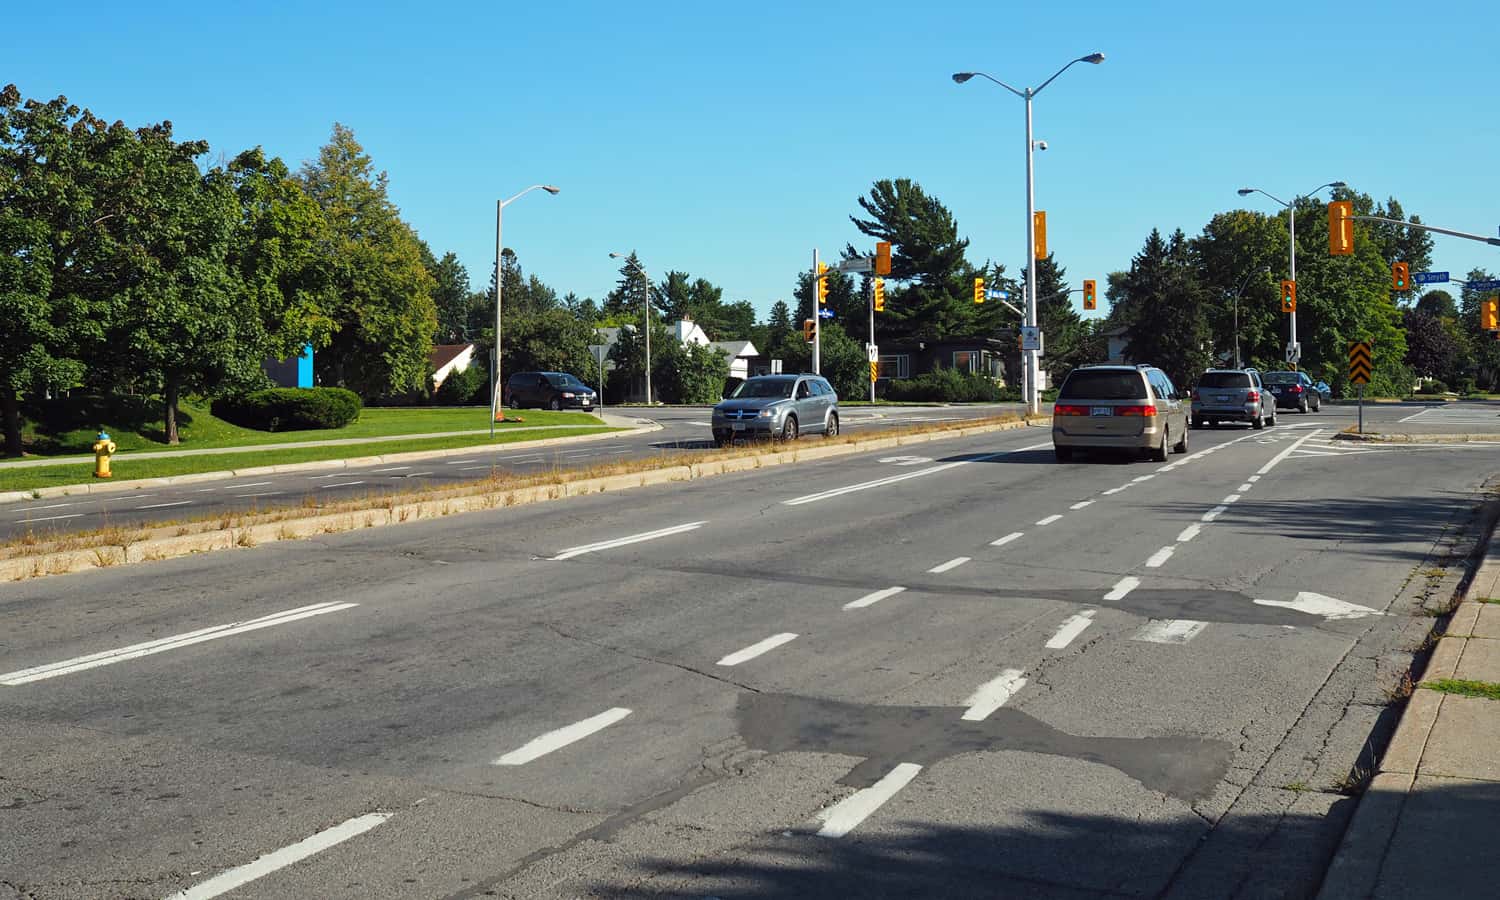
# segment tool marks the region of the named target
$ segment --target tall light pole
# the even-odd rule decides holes
[[[1079,62],[1101,64],[1105,58],[1103,53],[1096,52],[1069,62],[1036,88],[1027,87],[1019,90],[983,72],[963,72],[952,74],[952,80],[961,85],[977,75],[994,83],[1023,99],[1025,104],[1027,214],[1026,219],[1028,274],[1026,281],[1026,324],[1037,325],[1035,219],[1034,174],[1033,157],[1035,146],[1032,123],[1032,99],[1071,66]],[[1039,412],[1038,370],[1039,366],[1038,352],[1032,348],[1024,353],[1028,412],[1032,414]]]
[[[502,238],[502,216],[504,207],[530,192],[539,189],[554,195],[560,193],[560,188],[550,185],[537,184],[527,188],[508,199],[497,201],[496,210],[496,256],[494,271],[496,285],[494,362],[492,368],[490,424],[490,437],[494,436],[495,421],[499,416],[501,408],[501,395],[503,383],[501,368],[502,305],[501,297],[503,285],[502,260],[503,251]]]
[[[1249,281],[1258,274],[1267,274],[1271,271],[1269,266],[1262,266],[1251,271],[1245,278],[1234,295],[1233,314],[1233,346],[1234,368],[1241,368],[1240,353],[1238,335],[1238,302],[1247,286]]]
[[[1247,196],[1252,193],[1259,193],[1271,199],[1287,209],[1289,214],[1289,280],[1296,282],[1296,248],[1295,223],[1296,203],[1303,199],[1307,199],[1325,188],[1331,187],[1337,189],[1346,187],[1346,182],[1334,181],[1320,186],[1304,194],[1294,196],[1290,204],[1259,188],[1249,187],[1238,189],[1237,193],[1241,196]],[[1289,355],[1298,345],[1296,323],[1296,312],[1294,308],[1289,314],[1289,333],[1287,349]]]
[[[650,277],[639,263],[632,257],[611,251],[610,258],[625,259],[627,264],[632,266],[646,280],[645,312],[645,383],[646,405],[650,406],[652,402],[651,377],[650,317],[652,283]]]

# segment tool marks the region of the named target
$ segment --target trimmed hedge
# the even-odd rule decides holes
[[[318,387],[314,388],[276,388],[253,392],[245,395],[216,399],[211,406],[214,415],[239,426],[268,432],[302,430],[335,429],[350,424],[358,418],[362,402],[354,392],[342,388]]]
[[[981,375],[962,373],[950,368],[939,368],[929,373],[908,379],[893,379],[886,383],[884,398],[889,401],[983,402],[995,402],[1002,399],[1002,390],[996,382]]]

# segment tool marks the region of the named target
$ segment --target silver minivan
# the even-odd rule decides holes
[[[1167,461],[1169,451],[1188,452],[1188,411],[1181,394],[1163,371],[1152,366],[1096,365],[1074,369],[1065,379],[1054,405],[1052,435],[1057,461],[1069,461],[1075,449],[1114,448],[1144,451],[1157,461]]]
[[[1201,376],[1191,394],[1191,422],[1193,428],[1202,428],[1205,423],[1215,426],[1221,421],[1248,421],[1255,430],[1276,424],[1276,397],[1263,385],[1259,371],[1253,368],[1240,369],[1210,369]]]
[[[827,380],[816,374],[755,376],[744,381],[727,397],[714,407],[711,418],[712,435],[716,446],[724,446],[739,437],[772,437],[786,441],[794,440],[803,432],[821,433],[832,438],[839,433],[838,395]]]

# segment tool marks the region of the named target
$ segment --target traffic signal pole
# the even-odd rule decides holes
[[[1036,282],[1037,278],[1034,178],[1033,158],[1034,154],[1032,104],[1035,91],[1028,87],[1023,94],[1025,110],[1027,215],[1026,219],[1028,271],[1026,281],[1025,314],[1025,324],[1035,326],[1037,322]],[[1039,394],[1037,380],[1038,358],[1035,348],[1023,351],[1024,361],[1024,377],[1028,414],[1035,415],[1039,413]]]
[[[821,312],[819,272],[819,252],[815,247],[812,258],[812,271],[811,294],[812,315],[814,323],[813,336],[812,370],[814,374],[820,374],[820,337],[822,316]]]
[[[1289,278],[1295,287],[1296,279],[1296,240],[1295,223],[1296,203],[1299,198],[1294,198],[1293,202],[1288,206],[1290,242],[1289,253],[1290,257],[1289,266]],[[1292,354],[1297,346],[1297,319],[1295,303],[1289,314],[1289,325],[1288,354]],[[1300,363],[1300,359],[1290,361],[1292,370],[1296,371]]]
[[[868,346],[876,347],[875,328],[874,276],[866,277],[868,304]],[[870,390],[869,399],[873,405],[876,400],[876,380],[873,376],[870,380]]]

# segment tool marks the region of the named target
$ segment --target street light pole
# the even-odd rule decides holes
[[[1337,189],[1345,187],[1347,183],[1340,181],[1335,181],[1320,186],[1305,194],[1294,196],[1290,204],[1261,189],[1250,187],[1238,189],[1237,193],[1241,196],[1246,196],[1252,193],[1260,193],[1286,208],[1289,214],[1289,279],[1295,283],[1296,279],[1296,248],[1295,225],[1296,203],[1303,199],[1309,198],[1325,188],[1331,187]],[[1287,350],[1289,354],[1297,347],[1297,328],[1296,311],[1294,307],[1289,313],[1289,334]]]
[[[1234,368],[1241,368],[1240,350],[1238,336],[1238,302],[1251,279],[1257,274],[1267,274],[1270,270],[1269,266],[1263,266],[1250,272],[1242,282],[1234,297],[1233,310],[1233,342]]]
[[[644,313],[645,321],[645,401],[647,406],[651,405],[652,389],[651,380],[650,313],[652,285],[650,277],[641,265],[632,257],[611,251],[610,258],[624,258],[627,264],[632,266],[645,280],[645,309]]]
[[[561,191],[557,186],[538,184],[530,187],[505,200],[496,200],[495,255],[494,274],[496,285],[494,346],[491,375],[490,438],[494,437],[495,422],[501,410],[501,394],[503,382],[501,368],[502,300],[503,279],[502,264],[503,247],[502,240],[502,224],[503,208],[533,190],[542,189],[553,196]]]

